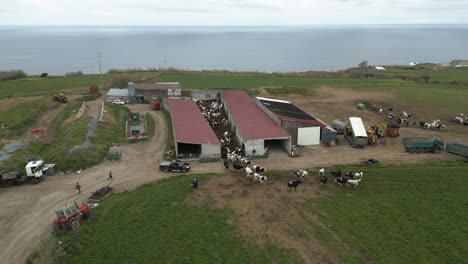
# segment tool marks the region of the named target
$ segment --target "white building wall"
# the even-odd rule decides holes
[[[203,159],[220,159],[221,157],[221,152],[220,145],[208,144],[202,144],[201,147],[201,153],[200,158]]]
[[[265,144],[263,139],[258,139],[254,140],[249,140],[245,142],[244,141],[245,153],[248,156],[260,156],[265,154],[266,153]],[[255,154],[254,155],[253,150],[255,150]]]

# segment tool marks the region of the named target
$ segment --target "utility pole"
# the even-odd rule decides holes
[[[102,74],[101,61],[101,56],[100,52],[98,52],[98,56],[96,57],[98,57],[99,65],[100,76],[101,84],[101,90],[103,87],[103,78]]]
[[[166,56],[164,60],[165,64],[165,69],[167,69],[167,61]]]

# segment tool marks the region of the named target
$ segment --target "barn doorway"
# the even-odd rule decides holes
[[[177,148],[178,152],[177,158],[184,159],[199,158],[201,153],[201,144],[197,144],[181,143],[178,142],[177,144]]]

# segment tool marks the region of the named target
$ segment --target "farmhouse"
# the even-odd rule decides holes
[[[163,101],[163,107],[171,113],[171,117],[173,129],[176,157],[180,159],[221,159],[221,151],[220,142],[193,100],[189,100],[172,98],[165,98]]]
[[[134,83],[130,82],[128,85],[129,94],[133,97],[137,96],[142,95],[146,98],[155,98],[174,97],[178,97],[182,96],[182,90],[181,85],[177,82],[162,82],[151,84],[153,83]]]
[[[291,143],[294,145],[317,145],[321,143],[326,144],[334,141],[336,137],[336,131],[319,119],[311,115],[306,113],[294,105],[287,101],[265,98],[261,97],[257,97],[256,100],[258,106],[278,125],[284,128],[288,132],[291,137]]]
[[[269,148],[274,148],[279,146],[285,149],[287,153],[291,153],[291,138],[285,130],[276,123],[263,111],[258,106],[253,98],[248,95],[244,90],[226,90],[221,93],[221,99],[224,104],[228,118],[230,121],[232,130],[235,132],[235,136],[247,155],[253,156],[258,155],[263,155],[267,152]]]
[[[107,102],[111,102],[115,100],[122,100],[126,102],[128,102],[130,101],[130,97],[128,89],[112,88],[111,88],[106,95],[105,101]]]

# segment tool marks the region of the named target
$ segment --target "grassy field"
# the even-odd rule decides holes
[[[147,134],[149,140],[153,135],[154,137],[155,129],[155,122],[150,113],[145,113],[145,117],[147,124]]]
[[[238,235],[236,223],[229,224],[227,219],[235,219],[234,213],[230,208],[216,209],[208,205],[192,206],[184,202],[187,194],[191,192],[190,184],[192,179],[185,176],[176,176],[169,179],[140,187],[137,191],[115,195],[102,202],[96,210],[96,216],[93,220],[87,221],[77,232],[73,232],[57,237],[63,242],[60,246],[50,245],[54,248],[50,254],[54,263],[137,263],[299,263],[299,259],[295,256],[273,244],[264,249],[251,244]],[[34,263],[46,250],[42,249],[29,257],[29,263]],[[216,175],[196,175],[201,183]]]
[[[168,135],[164,153],[164,159],[167,160],[172,160],[176,157],[175,156],[174,137],[172,123],[172,121],[170,113],[167,111],[163,110],[164,115],[166,119],[168,130]],[[168,151],[172,151],[172,155],[166,155],[166,151],[167,153]]]
[[[10,139],[11,138],[17,137],[25,133],[38,118],[48,110],[48,103],[43,99],[18,104],[6,111],[0,112],[0,138]],[[6,125],[6,127],[2,129],[2,125]]]
[[[348,190],[344,187],[335,189],[333,196],[321,199],[313,199],[308,201],[306,210],[318,215],[322,223],[326,223],[327,227],[337,234],[341,241],[337,241],[329,232],[317,226],[315,235],[334,251],[339,253],[345,263],[361,263],[365,262],[382,263],[465,263],[468,258],[468,227],[465,223],[468,218],[466,188],[467,190],[466,176],[468,172],[468,166],[463,164],[453,165],[436,165],[427,165],[375,168],[367,169],[362,183],[356,191]]]

